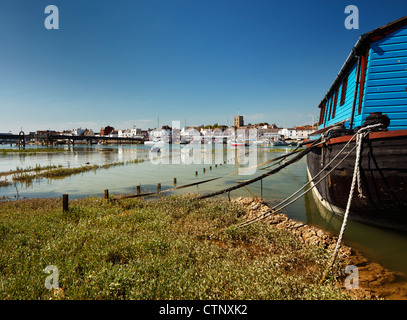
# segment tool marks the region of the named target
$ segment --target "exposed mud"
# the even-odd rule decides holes
[[[349,264],[354,265],[358,268],[359,282],[359,289],[355,290],[355,294],[361,298],[369,296],[390,300],[407,300],[407,282],[406,278],[403,274],[386,269],[378,263],[366,259],[360,252],[342,244],[338,253],[338,258],[343,259]],[[302,222],[291,219],[286,214],[276,213],[262,220],[274,228],[283,228],[288,230],[306,245],[313,246],[319,246],[329,250],[334,250],[337,242],[338,238],[332,234],[316,227],[308,225]],[[267,204],[258,199],[254,199],[245,197],[240,197],[232,200],[233,202],[241,204],[245,207],[247,212],[246,216],[247,220],[251,219],[265,213],[270,209]]]

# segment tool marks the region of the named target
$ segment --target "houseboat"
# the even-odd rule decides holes
[[[358,165],[360,174],[357,185],[352,196],[349,209],[349,219],[381,227],[407,231],[407,16],[362,35],[358,40],[319,105],[320,113],[318,130],[311,134],[308,143],[322,136],[323,142],[313,147],[307,155],[307,173],[313,187],[313,194],[325,207],[336,214],[343,215],[346,210],[354,174],[355,165]],[[365,132],[360,143],[361,149],[355,149],[356,140],[355,134]],[[318,178],[326,176],[323,180]]]

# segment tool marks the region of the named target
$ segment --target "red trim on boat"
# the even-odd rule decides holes
[[[362,113],[361,112],[363,99],[364,93],[365,80],[366,76],[368,59],[369,51],[369,49],[367,49],[365,53],[361,58],[362,59],[361,64],[360,86],[359,91],[359,99],[358,114]]]
[[[395,130],[393,131],[386,131],[370,132],[368,138],[371,139],[382,139],[399,137],[403,137],[403,136],[407,137],[407,130]],[[345,135],[347,136],[343,136],[329,139],[326,143],[328,145],[336,144],[341,143],[345,143],[349,141],[353,136],[354,135]],[[312,142],[312,141],[307,142],[306,146],[308,147]],[[356,141],[356,138],[352,139]]]

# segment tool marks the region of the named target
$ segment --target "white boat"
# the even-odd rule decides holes
[[[160,138],[156,138],[153,140],[145,141],[144,144],[147,145],[161,145],[165,144],[165,142],[162,138],[158,137]]]

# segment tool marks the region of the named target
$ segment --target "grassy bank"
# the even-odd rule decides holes
[[[11,149],[0,149],[0,155],[5,155],[15,153],[30,155],[34,155],[38,153],[49,153],[62,152],[66,152],[68,151],[64,149],[52,148],[35,148],[19,149],[15,149],[9,148]]]
[[[111,167],[140,163],[145,161],[142,159],[135,159],[126,161],[109,163],[101,165],[94,164],[71,168],[64,168],[61,166],[57,166],[51,165],[46,167],[36,166],[35,168],[17,169],[13,171],[6,172],[0,173],[0,177],[2,175],[13,174],[12,179],[15,182],[22,182],[29,183],[35,180],[46,178],[53,179],[62,178],[73,175],[90,171],[95,171],[99,169],[107,169]],[[36,173],[29,173],[34,172]]]
[[[39,172],[45,170],[49,170],[53,169],[60,168],[63,166],[61,165],[50,165],[42,166],[38,164],[36,164],[35,167],[31,166],[24,168],[17,166],[15,170],[6,171],[4,172],[0,172],[0,177],[3,176],[5,176],[13,174],[21,174],[29,172]]]
[[[254,224],[248,228],[236,229],[231,226],[240,220],[245,211],[242,206],[221,200],[195,201],[186,196],[147,201],[134,199],[112,202],[99,198],[89,198],[70,201],[70,211],[62,213],[60,199],[41,199],[0,202],[0,299],[261,299],[350,299],[349,292],[340,289],[332,278],[323,285],[319,285],[318,281],[330,255],[319,247],[307,248],[288,232],[273,229],[262,223]],[[43,286],[47,275],[43,270],[49,265],[57,266],[59,271],[59,289],[50,291]],[[201,234],[228,227],[226,231],[215,238],[208,239]]]

